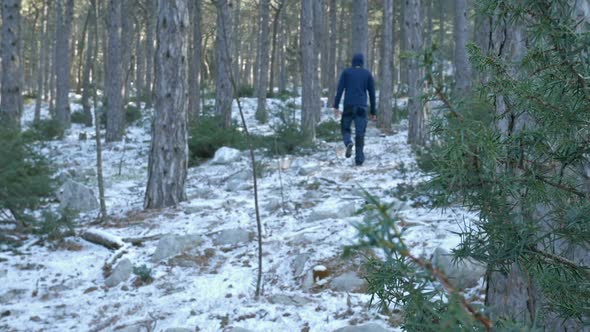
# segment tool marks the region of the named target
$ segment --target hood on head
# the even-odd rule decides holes
[[[364,64],[364,57],[362,53],[358,53],[354,55],[352,59],[352,66],[354,67],[358,67],[358,66],[362,67]]]

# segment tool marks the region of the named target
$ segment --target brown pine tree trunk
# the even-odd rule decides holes
[[[56,69],[56,119],[63,128],[69,128],[70,124],[70,107],[69,100],[71,56],[69,38],[70,40],[74,6],[73,0],[57,0],[58,25],[56,43],[56,61],[55,65]]]
[[[424,116],[421,98],[422,80],[422,76],[420,72],[419,57],[422,50],[422,31],[421,8],[421,0],[406,0],[404,16],[406,37],[406,45],[410,54],[408,61],[408,78],[409,82],[408,89],[409,100],[408,102],[409,120],[408,143],[420,145],[424,145],[426,141],[425,121]]]
[[[301,19],[301,35],[302,69],[302,105],[301,126],[306,141],[311,142],[315,141],[315,113],[320,111],[317,109],[318,103],[315,99],[317,96],[313,88],[318,84],[314,81],[317,79],[316,56],[314,49],[313,3],[314,0],[302,0]]]
[[[19,37],[19,32],[21,21],[21,0],[4,0],[1,7],[2,15],[2,73],[0,111],[0,119],[1,123],[12,128],[20,128],[20,120],[21,116],[20,107],[22,103],[22,84],[21,75],[23,69],[22,66],[21,52],[22,42]]]
[[[383,18],[383,36],[381,62],[381,86],[379,94],[379,101],[377,126],[386,132],[390,132],[392,123],[393,113],[392,109],[393,87],[393,25],[394,5],[393,0],[383,0],[383,9],[384,13]]]
[[[155,96],[155,111],[152,126],[152,137],[148,167],[148,181],[145,198],[145,209],[151,209],[175,206],[180,202],[186,200],[185,183],[187,175],[188,157],[188,136],[187,123],[188,101],[188,46],[189,24],[187,0],[159,0],[157,31],[157,39],[158,43],[155,60],[156,69]]]
[[[268,116],[266,108],[266,99],[268,84],[269,58],[269,7],[270,5],[269,0],[260,0],[259,9],[260,20],[259,51],[259,64],[258,69],[259,69],[257,89],[257,102],[256,119],[260,122],[265,124],[268,120]]]
[[[107,78],[107,82],[105,82],[106,100],[106,142],[121,141],[124,135],[125,121],[123,106],[123,97],[122,93],[123,85],[123,66],[122,55],[121,32],[121,14],[122,4],[120,0],[109,0],[108,15],[108,37]]]
[[[231,79],[232,62],[230,56],[231,36],[232,24],[230,8],[228,0],[216,0],[217,14],[217,26],[215,51],[216,55],[216,69],[217,73],[216,86],[216,113],[220,118],[223,126],[228,128],[231,124],[232,104],[234,94]]]

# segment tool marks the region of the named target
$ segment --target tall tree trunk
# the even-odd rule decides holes
[[[425,32],[426,36],[425,41],[425,47],[427,48],[431,48],[432,46],[433,23],[433,15],[432,11],[434,3],[434,1],[432,0],[426,0],[425,7],[426,5],[426,27]]]
[[[327,75],[328,97],[328,104],[332,103],[335,97],[337,84],[336,81],[336,69],[337,45],[336,45],[338,33],[337,29],[337,12],[338,8],[336,0],[330,0],[329,7],[329,41],[327,65],[327,69],[326,77]],[[342,31],[339,33],[342,34]]]
[[[279,44],[277,58],[278,56],[278,85],[279,93],[284,93],[287,89],[288,74],[287,65],[287,46],[289,42],[289,32],[287,26],[288,26],[286,16],[287,9],[283,8],[279,16],[279,25],[280,37],[278,40]],[[286,0],[281,0],[284,7]]]
[[[393,116],[392,104],[393,92],[393,25],[394,5],[393,0],[383,0],[383,9],[384,13],[383,18],[383,37],[381,63],[381,86],[379,94],[379,101],[377,126],[387,132],[391,131],[392,120]]]
[[[266,108],[266,98],[268,81],[269,59],[269,5],[269,0],[260,0],[259,7],[260,22],[259,49],[259,71],[257,89],[257,102],[256,119],[260,122],[265,124],[268,120],[268,116]]]
[[[316,95],[314,91],[315,81],[317,77],[315,73],[317,72],[316,63],[316,57],[314,49],[313,3],[314,0],[302,0],[301,19],[301,35],[302,69],[302,106],[301,125],[306,141],[311,142],[315,141],[315,113],[319,111],[316,108],[318,104],[315,99]]]
[[[22,86],[21,75],[22,69],[21,51],[22,43],[19,37],[19,32],[21,21],[21,0],[4,0],[2,4],[2,73],[0,111],[0,119],[1,123],[13,128],[20,128],[20,120],[21,116],[20,107],[22,103]]]
[[[454,26],[455,42],[454,63],[455,69],[455,90],[455,97],[464,98],[469,92],[471,84],[471,69],[467,54],[467,43],[469,36],[467,13],[468,9],[467,0],[455,0],[455,22]]]
[[[76,93],[80,94],[82,90],[83,80],[83,72],[85,67],[84,62],[84,50],[85,46],[86,38],[88,38],[88,43],[90,43],[91,35],[88,31],[88,26],[91,13],[92,9],[91,8],[88,14],[87,14],[80,39],[77,46],[78,62],[76,78]]]
[[[200,82],[200,77],[202,57],[202,51],[201,47],[202,39],[202,0],[191,2],[192,15],[191,16],[192,20],[191,24],[192,28],[192,39],[193,41],[190,60],[191,60],[191,64],[189,68],[189,119],[196,120],[199,116],[201,112],[200,109]]]
[[[39,66],[37,70],[37,88],[35,108],[34,115],[34,123],[36,124],[40,122],[41,114],[41,109],[44,90],[44,75],[46,71],[45,67],[47,66],[45,54],[43,53],[47,52],[47,47],[45,47],[47,38],[47,19],[48,5],[46,0],[43,0],[41,18],[41,35],[38,42],[39,44],[38,50],[37,59]]]
[[[240,57],[242,57],[241,50],[241,32],[240,28],[241,20],[241,0],[233,0],[233,10],[234,8],[232,19],[233,17],[232,40],[232,48],[233,70],[233,77],[235,81],[237,90],[241,85]]]
[[[93,63],[96,59],[94,47],[95,45],[94,37],[95,33],[88,28],[88,38],[83,74],[83,83],[82,100],[83,112],[85,116],[85,125],[89,127],[93,125],[92,116],[90,101],[92,90],[90,82],[90,76]],[[94,17],[96,9],[96,0],[90,0],[90,6],[89,11],[88,20],[91,24],[97,19]],[[96,76],[94,72],[92,76]]]
[[[69,38],[70,40],[72,22],[73,18],[74,4],[74,0],[57,0],[58,25],[56,43],[56,119],[63,128],[69,128],[70,124],[70,108],[69,99],[70,77],[70,68],[71,64]]]
[[[439,12],[439,32],[438,39],[440,54],[443,55],[444,53],[444,48],[446,31],[445,12],[446,9],[444,5],[444,1],[440,0],[438,8]],[[438,78],[442,85],[444,81],[444,57],[441,57],[438,66],[438,70],[439,76]]]
[[[424,145],[426,138],[423,109],[421,100],[422,76],[420,72],[419,56],[422,50],[422,23],[420,15],[421,13],[421,0],[405,0],[404,16],[406,36],[406,45],[409,53],[408,66],[408,76],[409,82],[408,91],[409,99],[408,103],[409,119],[408,144]]]
[[[368,32],[368,0],[353,0],[352,25],[352,49],[353,53],[362,53],[366,58],[368,53],[368,41],[369,37]],[[366,61],[368,64],[368,59]]]
[[[314,100],[317,104],[314,114],[316,124],[320,122],[321,116],[322,103],[321,99],[324,86],[322,84],[322,76],[326,76],[324,72],[325,68],[320,68],[321,58],[326,56],[322,53],[323,47],[322,43],[324,39],[323,35],[324,29],[324,0],[315,0],[313,3],[313,14],[314,48],[314,58],[316,70],[314,72],[313,89],[314,95]]]
[[[401,11],[400,9],[400,32],[401,36],[400,43],[400,82],[403,86],[406,91],[409,87],[409,61],[407,57],[407,53],[409,52],[408,45],[408,33],[406,23],[406,12],[407,2],[408,1],[404,0],[400,2]]]
[[[281,20],[283,16],[283,7],[285,3],[285,0],[279,0],[275,13],[273,20],[272,47],[271,53],[270,70],[270,81],[268,89],[268,94],[272,97],[274,93],[275,70],[277,66],[277,60],[280,51],[277,48],[277,40],[281,23]]]
[[[106,142],[121,141],[124,134],[125,124],[125,120],[123,108],[123,97],[122,93],[123,85],[123,79],[121,33],[121,14],[122,4],[120,0],[109,0],[108,17],[108,40],[107,75],[108,81],[105,82],[106,98],[107,102],[106,107]]]
[[[146,43],[145,53],[146,59],[146,79],[145,90],[143,94],[146,101],[146,108],[152,108],[152,102],[154,79],[154,37],[156,30],[157,4],[157,0],[147,0],[146,10],[147,10],[146,16],[147,28],[145,41]]]
[[[159,0],[159,10],[157,29],[156,74],[155,95],[155,111],[152,126],[152,137],[148,168],[148,181],[145,198],[145,208],[150,209],[175,206],[180,202],[186,200],[185,183],[187,175],[188,155],[188,137],[187,122],[188,100],[188,33],[189,24],[187,0]]]
[[[135,46],[135,67],[136,65],[135,74],[135,88],[136,98],[138,103],[137,105],[140,109],[143,99],[143,92],[145,88],[145,45],[142,41],[142,32],[143,26],[140,18],[136,16],[135,27],[136,25]]]
[[[134,27],[133,26],[133,20],[129,18],[131,14],[133,3],[129,0],[119,0],[122,2],[121,7],[121,49],[122,65],[123,85],[122,83],[123,91],[123,101],[122,106],[124,114],[129,100],[131,83],[131,79],[133,70],[133,55],[132,51]]]
[[[216,82],[216,113],[220,118],[223,126],[228,128],[231,124],[232,104],[234,93],[231,80],[232,61],[230,55],[232,20],[228,0],[216,0],[217,14],[217,24],[215,52],[216,54],[216,69],[217,73]]]

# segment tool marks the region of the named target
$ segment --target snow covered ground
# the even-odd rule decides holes
[[[175,208],[155,211],[142,211],[147,174],[147,161],[149,145],[149,123],[147,119],[128,129],[125,142],[104,145],[104,161],[107,207],[112,219],[108,224],[95,226],[80,222],[78,234],[92,227],[122,239],[147,238],[139,245],[127,244],[119,261],[129,260],[136,268],[143,265],[152,270],[153,283],[139,284],[134,275],[110,288],[106,285],[102,266],[115,255],[113,251],[77,237],[68,239],[68,245],[54,248],[48,245],[25,245],[16,251],[0,251],[0,331],[165,331],[170,328],[184,328],[188,331],[232,331],[233,327],[256,331],[333,331],[341,327],[371,323],[379,325],[388,331],[396,331],[400,321],[383,315],[367,305],[371,297],[364,293],[361,264],[358,258],[344,260],[340,258],[343,246],[355,243],[357,234],[353,225],[364,217],[355,213],[365,203],[359,189],[363,188],[388,203],[393,200],[392,190],[399,184],[412,185],[425,180],[406,141],[407,131],[403,122],[393,136],[384,136],[370,124],[366,140],[367,161],[363,167],[352,167],[353,160],[345,158],[342,143],[321,143],[311,155],[289,156],[283,159],[264,157],[265,172],[259,183],[263,229],[263,297],[254,299],[257,263],[256,225],[248,156],[244,151],[232,162],[215,164],[208,162],[189,170],[187,185],[188,200]],[[399,213],[407,227],[406,240],[415,254],[429,257],[436,247],[453,248],[460,240],[452,233],[474,217],[459,209],[436,210],[420,207],[409,201],[399,203]],[[63,140],[51,142],[43,148],[43,153],[56,162],[66,175],[95,189],[96,183],[94,139],[78,140],[82,131],[93,137],[93,130],[74,124]],[[253,132],[268,133],[271,126],[257,126],[254,118],[255,99],[243,99],[248,122]],[[161,251],[167,242],[183,243],[182,253],[171,257]],[[313,268],[323,265],[329,273],[325,279],[313,279]],[[27,107],[25,122],[31,119],[32,107]],[[164,259],[157,261],[152,257],[157,249]],[[274,109],[281,102],[269,99],[269,106]],[[325,109],[324,119],[330,116],[330,109]]]

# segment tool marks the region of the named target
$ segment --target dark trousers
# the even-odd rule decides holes
[[[345,147],[352,143],[351,130],[351,126],[354,121],[355,128],[355,160],[356,164],[362,164],[365,159],[363,150],[364,148],[364,138],[368,120],[367,117],[367,108],[359,106],[345,106],[342,114],[341,123],[341,131]]]

